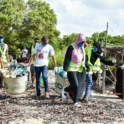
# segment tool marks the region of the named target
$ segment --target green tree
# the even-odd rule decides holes
[[[9,46],[11,54],[17,56],[17,54],[21,53],[21,49],[24,45],[28,48],[29,48],[32,42],[34,37],[39,37],[40,39],[43,35],[47,35],[49,37],[50,41],[54,41],[56,36],[57,37],[58,37],[60,33],[56,28],[57,23],[57,19],[53,9],[50,8],[50,5],[45,2],[41,0],[28,0],[26,4],[25,0],[0,0],[0,34],[4,35],[5,39],[5,41]]]

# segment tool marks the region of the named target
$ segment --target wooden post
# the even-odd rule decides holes
[[[105,91],[105,83],[106,71],[106,65],[104,65],[103,80],[102,89],[102,93],[106,92]],[[108,22],[107,24],[106,37],[105,45],[104,50],[104,55],[106,58],[106,46],[108,38]]]
[[[116,64],[114,64],[114,92],[116,95]],[[114,57],[116,60],[116,53],[115,51]],[[114,53],[114,50],[113,51]]]

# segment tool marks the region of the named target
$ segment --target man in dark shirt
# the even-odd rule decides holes
[[[29,62],[31,58],[34,53],[35,46],[39,44],[39,38],[35,38],[34,40],[34,44],[32,44],[29,50],[28,59]],[[36,81],[35,75],[34,62],[35,61],[33,61],[30,67],[31,74],[31,78],[33,87],[35,86],[35,79]]]
[[[101,70],[101,62],[106,65],[112,66],[116,63],[116,59],[115,61],[114,57],[112,61],[107,60],[104,56],[103,58],[103,55],[102,50],[100,45],[99,42],[94,42],[93,47],[93,49],[87,53],[88,59],[87,57],[88,61],[88,67],[89,65],[87,72],[87,81],[85,94],[83,100],[83,102],[88,102],[88,99],[91,94],[90,95],[90,90],[95,81],[97,80],[98,74]]]

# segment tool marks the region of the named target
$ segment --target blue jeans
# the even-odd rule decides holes
[[[91,88],[93,85],[92,75],[87,75],[87,79],[86,88],[85,95],[83,96],[88,97],[92,94],[90,92]]]
[[[40,78],[42,72],[42,77],[44,82],[45,92],[48,92],[48,82],[47,73],[48,71],[47,66],[41,66],[39,67],[35,67],[36,81],[36,86],[37,96],[40,96],[41,95],[40,86]]]

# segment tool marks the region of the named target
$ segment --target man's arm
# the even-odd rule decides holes
[[[6,43],[7,47],[6,55],[8,63],[10,62],[8,51],[8,45]]]
[[[29,62],[31,58],[31,54],[29,53],[27,58],[27,62]]]
[[[0,61],[2,69],[6,68],[5,67],[3,62],[1,58],[0,57]]]
[[[29,62],[31,58],[31,46],[28,52],[27,62]]]
[[[6,53],[8,64],[10,61],[8,51]]]
[[[53,54],[52,59],[54,63],[54,67],[58,66],[57,65],[56,62],[56,59],[54,55]]]
[[[31,65],[35,58],[36,54],[33,54],[30,59],[29,61],[29,65]]]
[[[55,52],[52,46],[50,46],[49,49],[49,55],[52,56],[53,64],[54,62],[54,67],[58,66],[57,65],[56,60],[54,53],[55,55]]]

